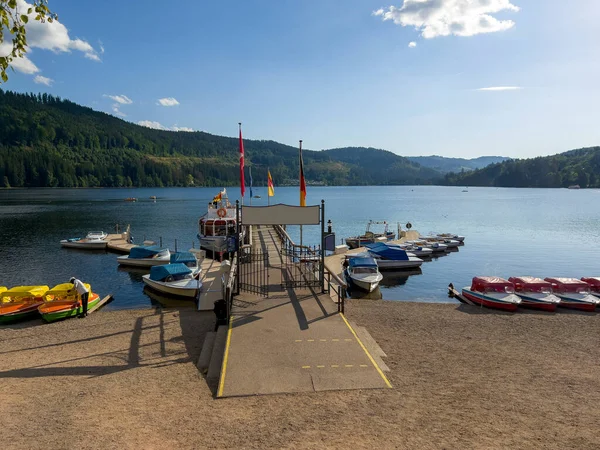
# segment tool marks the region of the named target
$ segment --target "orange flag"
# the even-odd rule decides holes
[[[302,149],[302,139],[299,142],[299,161],[300,171],[299,175],[300,183],[300,206],[306,206],[306,186],[305,182],[303,166]]]
[[[269,197],[273,197],[274,195],[274,187],[272,178],[270,172],[270,170],[268,170],[268,195]]]

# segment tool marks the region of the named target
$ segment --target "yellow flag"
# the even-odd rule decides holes
[[[272,178],[270,172],[270,170],[268,170],[268,195],[269,197],[273,197],[274,195],[274,187]]]

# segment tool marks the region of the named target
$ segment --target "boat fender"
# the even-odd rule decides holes
[[[227,213],[226,209],[222,207],[217,210],[217,215],[221,218],[225,217]]]
[[[174,280],[173,276],[170,275],[165,278],[165,282],[170,282],[174,281]]]

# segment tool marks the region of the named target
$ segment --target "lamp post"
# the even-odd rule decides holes
[[[328,234],[331,234],[332,232],[332,222],[330,218],[327,222],[327,230]]]

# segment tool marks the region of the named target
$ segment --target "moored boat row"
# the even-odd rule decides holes
[[[499,277],[483,277],[473,277],[471,286],[462,289],[462,296],[470,302],[490,308],[515,311],[519,306],[547,311],[555,311],[557,307],[562,307],[592,312],[600,305],[600,277],[584,277],[580,279],[572,278],[548,277],[544,279],[526,276],[511,277],[507,280]]]

